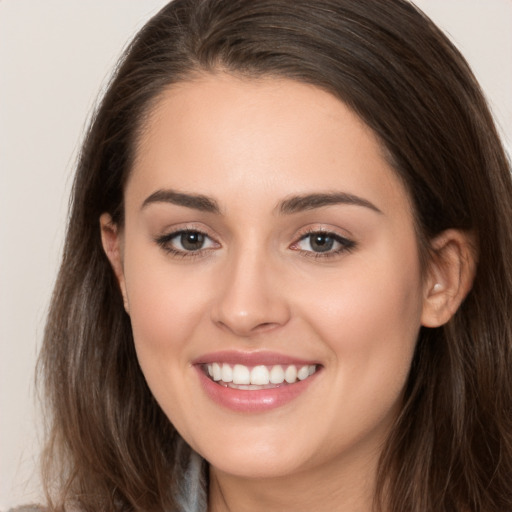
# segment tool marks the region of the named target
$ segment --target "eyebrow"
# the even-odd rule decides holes
[[[284,200],[278,206],[278,211],[282,214],[292,214],[308,210],[339,204],[350,205],[354,205],[368,208],[382,215],[381,210],[368,200],[349,193],[339,192],[332,192],[330,193],[317,193],[304,195],[294,196]]]
[[[144,201],[142,205],[142,210],[152,203],[168,203],[210,213],[220,214],[220,208],[215,200],[206,196],[199,194],[192,194],[175,191],[171,189],[161,189],[148,196]]]
[[[279,213],[286,215],[328,206],[340,204],[362,206],[381,214],[383,212],[369,201],[353,194],[341,192],[332,192],[330,193],[316,193],[289,197],[278,204],[277,209]],[[153,203],[169,203],[209,213],[220,214],[220,209],[217,202],[213,198],[200,194],[193,194],[180,192],[170,189],[160,189],[149,196],[143,201],[142,209]]]

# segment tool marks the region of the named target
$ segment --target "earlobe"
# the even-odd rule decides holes
[[[127,313],[129,313],[129,306],[127,298],[123,265],[121,235],[118,226],[113,222],[111,216],[107,213],[105,213],[100,216],[100,225],[102,245],[106,255],[109,260],[118,281],[123,298],[124,306]]]
[[[476,271],[476,250],[472,233],[451,229],[443,232],[434,239],[431,244],[432,256],[430,260],[425,281],[423,307],[421,321],[424,327],[438,327],[448,322],[455,313],[471,289]]]

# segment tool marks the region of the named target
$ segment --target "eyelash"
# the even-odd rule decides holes
[[[336,257],[343,253],[352,251],[357,247],[354,241],[330,231],[319,229],[311,229],[301,235],[298,241],[293,243],[289,248],[311,258],[322,259]],[[176,258],[195,258],[204,256],[220,245],[206,233],[197,229],[190,229],[184,228],[155,238],[155,242],[166,252]],[[335,243],[339,244],[339,248],[333,251],[329,249],[324,252],[309,251],[299,248],[299,244],[303,241],[314,236],[319,235],[330,239]],[[186,250],[173,247],[172,240],[187,234],[191,234],[201,236],[210,241],[211,246],[204,248],[202,247],[196,250]]]
[[[323,259],[336,257],[345,252],[350,253],[356,248],[356,242],[333,232],[322,229],[311,229],[301,235],[298,241],[292,244],[291,248],[303,254],[307,257],[318,259]],[[334,244],[335,243],[339,244],[339,248],[335,250],[330,250],[323,252],[307,251],[303,250],[298,247],[299,243],[316,235],[320,235],[332,239]]]
[[[172,240],[187,234],[192,234],[201,236],[210,241],[211,244],[219,246],[218,242],[214,240],[206,233],[200,230],[196,229],[184,228],[155,238],[155,242],[167,253],[176,258],[195,258],[204,256],[210,252],[214,247],[201,248],[196,250],[184,250],[173,247]]]

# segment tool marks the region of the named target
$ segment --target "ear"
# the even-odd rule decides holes
[[[448,322],[455,313],[470,290],[472,286],[476,270],[476,250],[472,233],[463,231],[450,229],[443,232],[431,242],[431,251],[432,255],[430,259],[424,286],[424,296],[421,322],[424,327],[438,327]]]
[[[100,225],[102,245],[107,257],[109,260],[118,281],[121,292],[123,297],[124,307],[127,313],[129,313],[129,306],[127,298],[126,288],[123,264],[122,237],[118,226],[113,221],[109,213],[105,213],[100,216]]]

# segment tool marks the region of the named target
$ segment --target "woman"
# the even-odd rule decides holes
[[[127,51],[91,125],[77,171],[65,250],[46,330],[40,365],[54,417],[44,463],[51,510],[276,510],[491,511],[512,509],[511,468],[511,363],[512,251],[510,170],[483,97],[463,58],[438,29],[408,2],[365,0],[268,1],[174,0],[145,26]]]

